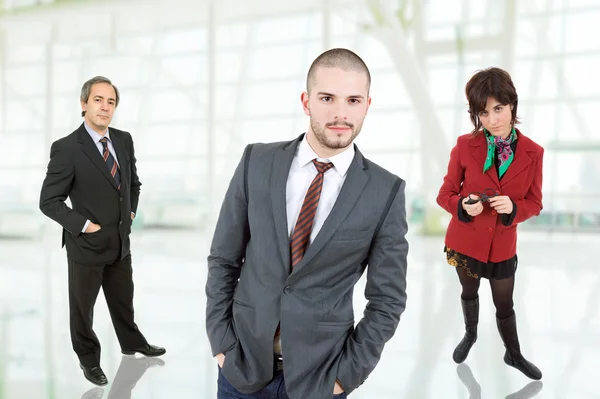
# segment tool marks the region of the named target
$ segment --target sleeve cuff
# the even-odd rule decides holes
[[[85,233],[85,232],[87,229],[90,223],[90,220],[87,220],[81,232],[84,233]]]
[[[513,205],[513,210],[511,214],[502,214],[501,217],[502,224],[505,226],[509,226],[512,225],[515,219],[517,211],[517,206],[513,200],[511,200],[511,201]]]
[[[462,204],[463,200],[467,197],[460,197],[459,201],[458,202],[457,215],[458,219],[462,222],[467,223],[472,221],[472,217],[466,213],[466,211],[462,208]]]

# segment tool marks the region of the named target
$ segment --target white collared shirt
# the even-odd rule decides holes
[[[286,189],[286,206],[289,236],[291,237],[303,203],[305,195],[311,183],[317,174],[316,168],[312,162],[313,158],[320,162],[332,162],[334,166],[325,173],[321,195],[309,241],[312,242],[320,230],[331,211],[337,199],[347,175],[348,170],[354,158],[355,152],[353,144],[341,153],[327,159],[319,158],[307,141],[305,137],[299,144],[289,172]]]

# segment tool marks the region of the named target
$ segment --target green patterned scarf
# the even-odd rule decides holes
[[[491,135],[485,128],[483,133],[485,133],[488,147],[486,160],[484,165],[483,172],[484,173],[492,167],[495,158],[498,160],[499,168],[498,167],[499,177],[502,177],[512,162],[514,157],[514,153],[511,148],[511,144],[518,138],[515,130],[513,127],[511,134],[507,139],[503,139],[500,137]]]

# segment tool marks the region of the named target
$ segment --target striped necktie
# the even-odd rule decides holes
[[[103,156],[104,160],[107,165],[108,169],[115,180],[118,189],[120,190],[120,173],[118,165],[114,157],[110,152],[107,144],[108,142],[108,138],[104,137],[100,140],[103,146]]]
[[[309,187],[306,194],[291,238],[290,245],[291,260],[292,268],[302,259],[307,248],[320,198],[324,179],[324,173],[334,166],[332,162],[326,163],[312,160],[318,172]],[[275,333],[274,350],[277,355],[281,355],[280,326],[279,323]]]
[[[320,162],[312,160],[318,172],[309,187],[305,196],[291,239],[290,246],[291,262],[293,268],[303,257],[308,245],[321,194],[325,172],[334,167],[333,163]]]

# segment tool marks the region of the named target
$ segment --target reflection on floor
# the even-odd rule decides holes
[[[351,397],[356,399],[497,398],[550,398],[587,399],[600,398],[598,375],[600,368],[600,270],[594,255],[600,245],[600,235],[563,235],[521,232],[519,246],[520,261],[515,290],[515,304],[523,353],[538,365],[545,375],[541,382],[533,382],[503,363],[503,346],[496,330],[493,305],[487,283],[482,284],[479,338],[466,363],[457,367],[450,355],[462,334],[459,288],[455,273],[444,261],[441,238],[410,237],[411,246],[408,281],[408,305],[395,336],[387,345],[379,365],[369,378]],[[216,362],[211,358],[204,328],[206,258],[210,237],[201,231],[140,231],[133,234],[136,321],[150,342],[167,348],[167,354],[159,360],[121,356],[102,294],[96,305],[95,330],[103,346],[102,366],[109,379],[107,388],[95,388],[84,379],[70,346],[67,306],[67,267],[58,232],[53,230],[37,241],[4,240],[0,245],[0,399],[61,398],[132,398],[159,399],[216,398]],[[361,279],[355,290],[355,313],[358,322],[366,303],[363,297],[364,283]]]

